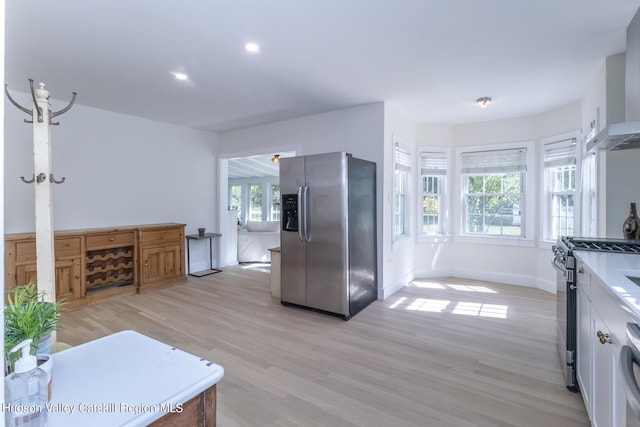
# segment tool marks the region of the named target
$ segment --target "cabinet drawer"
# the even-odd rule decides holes
[[[36,245],[35,241],[29,241],[27,242],[19,242],[15,244],[16,256],[16,263],[32,262],[36,262]]]
[[[175,228],[177,229],[172,229],[149,231],[141,231],[141,241],[143,245],[148,246],[154,245],[177,244],[181,243],[183,237],[182,230]]]
[[[88,235],[86,238],[86,249],[91,250],[134,245],[134,231],[129,232],[123,232],[94,235]]]
[[[56,238],[54,242],[55,254],[56,258],[60,258],[77,256],[81,255],[81,237],[72,237],[70,238]]]

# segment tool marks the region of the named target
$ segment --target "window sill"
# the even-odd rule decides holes
[[[439,235],[420,235],[418,238],[418,243],[445,243],[450,241],[452,237],[448,234],[441,234]]]
[[[535,247],[535,241],[530,239],[524,239],[513,237],[480,236],[464,235],[455,235],[455,241],[457,242],[470,243],[487,244],[507,246],[532,247]]]

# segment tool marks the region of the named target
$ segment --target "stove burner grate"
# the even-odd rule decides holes
[[[569,246],[572,250],[580,250],[595,251],[617,253],[625,253],[640,254],[640,242],[609,241],[611,242],[603,241],[575,240],[571,239]]]

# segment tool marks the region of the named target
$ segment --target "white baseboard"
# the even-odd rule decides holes
[[[211,267],[209,267],[209,262],[207,261],[196,262],[192,261],[189,267],[185,266],[185,268],[188,268],[191,273],[196,272],[207,270]]]
[[[416,279],[423,278],[445,278],[452,277],[453,270],[450,268],[440,268],[436,269],[423,269],[415,271],[414,276]]]
[[[383,288],[378,288],[378,299],[383,300],[394,294],[396,292],[401,289],[407,284],[413,280],[415,276],[413,272],[409,272],[400,278],[396,280],[391,284],[383,285]]]
[[[480,270],[457,268],[451,269],[417,270],[407,274],[390,284],[385,285],[382,289],[378,289],[378,299],[384,300],[395,293],[413,280],[424,278],[441,278],[454,277],[466,279],[472,279],[505,284],[535,288],[551,293],[556,293],[557,284],[551,281],[529,276]]]
[[[551,281],[542,279],[538,279],[537,284],[537,288],[550,293],[556,294],[557,292],[557,284],[555,281]]]
[[[467,279],[473,279],[498,283],[529,287],[538,288],[538,279],[535,277],[521,275],[490,271],[459,268],[453,268],[452,277],[455,277]]]

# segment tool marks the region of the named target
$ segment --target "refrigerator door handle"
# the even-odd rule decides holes
[[[297,196],[298,200],[298,207],[297,211],[298,219],[297,217],[298,227],[298,237],[300,241],[304,242],[305,238],[304,237],[304,210],[303,191],[303,187],[302,185],[298,187],[298,192]]]
[[[304,201],[303,205],[304,215],[303,224],[305,241],[310,242],[311,240],[311,230],[309,229],[310,225],[309,201],[309,186],[305,184],[303,195]]]

